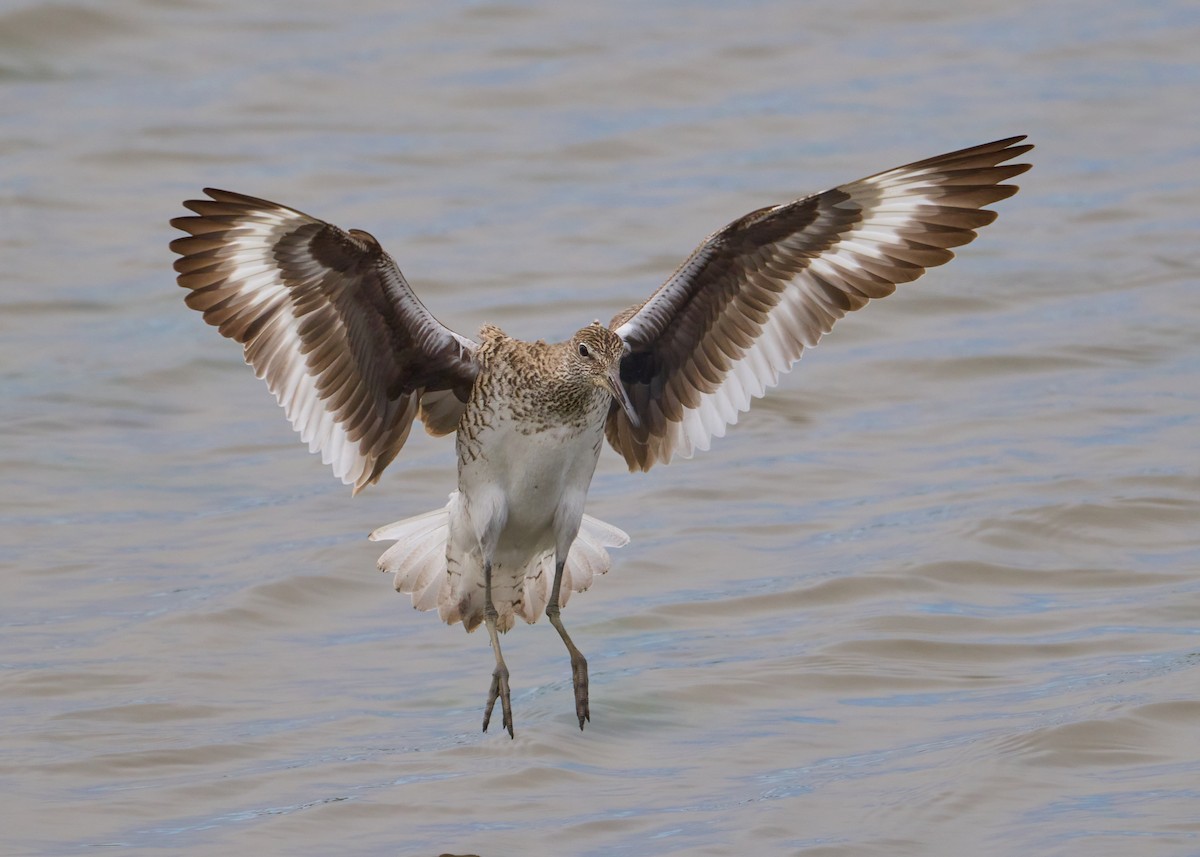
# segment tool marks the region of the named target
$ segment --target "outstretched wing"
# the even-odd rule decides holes
[[[629,346],[621,366],[622,381],[640,421],[636,428],[615,402],[607,418],[606,437],[633,470],[644,470],[677,454],[687,457],[703,449],[785,373],[839,318],[954,257],[949,248],[969,243],[997,214],[981,207],[1013,195],[1018,187],[1000,183],[1027,170],[1030,165],[1003,163],[1032,149],[1018,136],[920,161],[782,205],[754,211],[708,237],[647,301],[620,314],[609,325]]]
[[[355,492],[376,481],[403,445],[419,410],[432,434],[452,432],[465,405],[476,372],[474,343],[440,324],[417,298],[394,262],[367,232],[341,229],[284,206],[232,192],[205,189],[210,198],[184,202],[195,215],[176,218],[170,224],[190,235],[171,242],[179,285],[190,290],[185,301],[224,335],[242,344],[246,360],[265,381],[301,437]]]

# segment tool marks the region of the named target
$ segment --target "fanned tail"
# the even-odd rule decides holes
[[[438,606],[443,583],[446,579],[446,546],[449,529],[449,503],[446,507],[380,527],[369,535],[371,541],[394,540],[395,544],[382,554],[377,563],[380,571],[393,573],[395,577],[394,586],[397,591],[411,595],[414,607],[420,610],[429,610]]]
[[[629,536],[617,527],[585,514],[582,519],[579,532],[569,551],[560,591],[560,608],[566,605],[572,592],[583,592],[592,585],[595,575],[607,573],[612,563],[606,548],[619,548],[629,543]],[[553,584],[555,556],[552,552],[538,558],[528,566],[524,579],[523,597],[516,611],[529,623],[536,622],[548,604]]]
[[[448,574],[447,546],[451,510],[459,499],[455,491],[445,507],[378,528],[368,536],[372,541],[396,541],[378,560],[379,570],[395,574],[395,590],[411,596],[414,607],[420,610],[438,609],[442,619],[451,625],[463,620],[469,631],[479,624],[483,617],[482,586],[473,579],[482,575],[482,569],[462,569],[455,575]],[[584,514],[579,532],[568,554],[560,594],[560,606],[565,606],[572,592],[582,592],[590,587],[596,575],[607,573],[611,564],[607,549],[621,547],[629,543],[629,536],[619,528]],[[500,629],[507,630],[518,615],[530,624],[536,622],[548,603],[553,584],[554,556],[552,551],[532,557],[524,570],[522,588],[507,594],[494,592]]]

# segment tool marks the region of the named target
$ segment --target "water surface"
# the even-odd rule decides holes
[[[1179,855],[1200,853],[1200,418],[1197,64],[1200,12],[1190,3],[827,3],[673,4],[442,3],[417,12],[391,3],[79,1],[25,0],[0,11],[3,290],[0,300],[0,853],[63,856],[101,847],[173,854],[432,854]],[[492,663],[486,640],[415,612],[374,569],[373,527],[441,505],[453,485],[453,444],[415,435],[381,484],[354,499],[300,443],[237,351],[184,307],[170,268],[168,219],[205,185],[276,199],[380,238],[438,317],[469,335],[486,319],[519,336],[557,338],[645,297],[704,235],[744,212],[928,155],[1016,133],[1032,135],[1035,169],[961,259],[847,320],[724,439],[696,460],[628,477],[615,453],[603,455],[588,509],[632,534],[610,573],[563,613],[592,667],[592,724],[575,726],[568,665],[558,637],[545,622],[507,636],[517,740],[478,730]]]

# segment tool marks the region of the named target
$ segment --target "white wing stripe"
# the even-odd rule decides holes
[[[304,443],[357,491],[375,481],[399,450],[415,416],[423,390],[409,387],[407,373],[416,373],[443,396],[442,422],[449,422],[474,378],[474,343],[442,326],[417,299],[392,261],[372,237],[362,232],[347,232],[295,210],[232,192],[208,189],[208,198],[185,201],[192,214],[171,222],[188,235],[170,244],[180,257],[175,264],[181,286],[189,290],[187,301],[224,335],[238,341],[259,378],[264,379]],[[392,335],[376,339],[372,332],[383,325]]]
[[[804,348],[814,347],[846,311],[833,303],[826,291],[813,283],[807,272],[835,281],[859,277],[877,279],[852,253],[893,265],[885,246],[902,243],[901,229],[921,226],[913,216],[926,202],[897,193],[884,207],[885,217],[879,218],[877,208],[861,227],[851,229],[832,251],[818,257],[787,286],[779,304],[770,313],[759,337],[732,369],[726,380],[717,390],[702,395],[696,408],[687,410],[676,431],[675,448],[683,458],[691,457],[695,451],[708,449],[712,438],[724,436],[728,425],[736,423],[739,414],[749,409],[753,399],[762,397],[799,358]],[[876,182],[879,186],[904,190],[911,181],[911,176],[896,176],[887,181]],[[629,331],[628,322],[616,331]]]

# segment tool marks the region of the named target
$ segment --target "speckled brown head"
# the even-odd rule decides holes
[[[574,333],[568,343],[567,359],[571,373],[588,378],[597,386],[609,392],[622,408],[632,423],[637,426],[639,421],[620,379],[620,365],[626,349],[622,338],[596,321]]]

